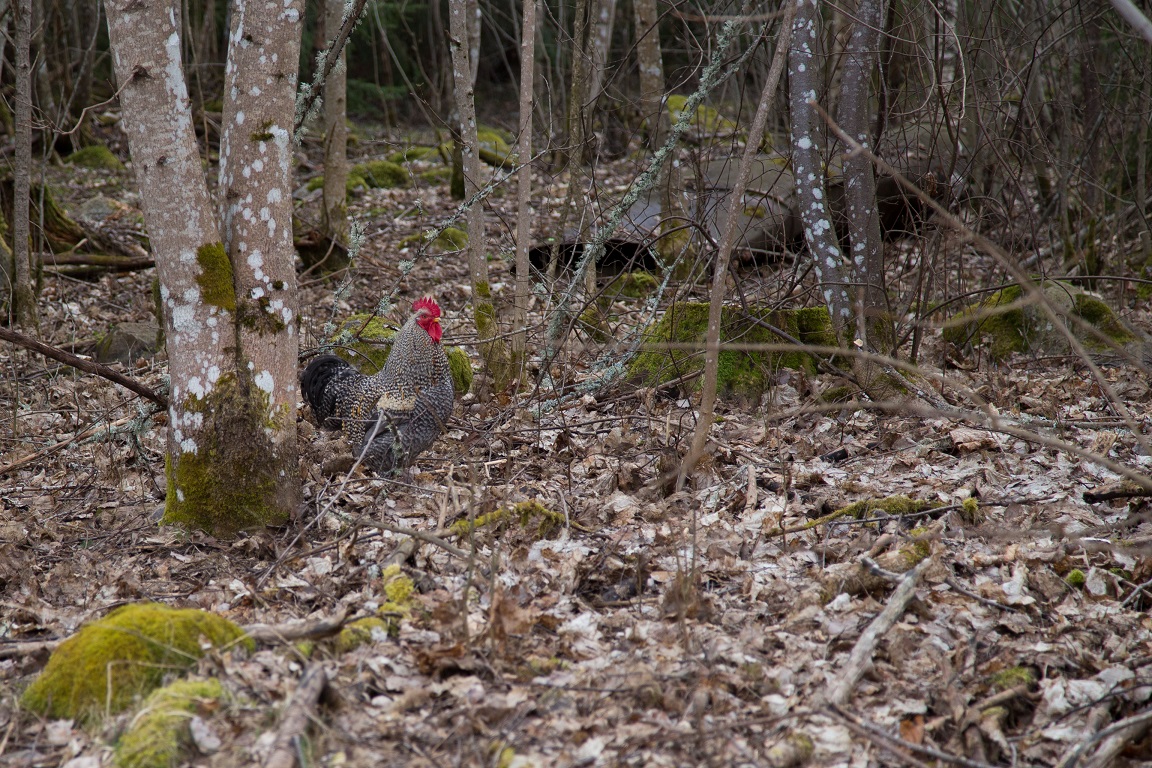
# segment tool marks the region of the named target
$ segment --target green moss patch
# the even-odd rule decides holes
[[[458,537],[466,536],[470,533],[481,528],[499,529],[503,526],[518,523],[521,528],[527,528],[532,521],[536,521],[536,536],[541,539],[548,539],[569,523],[564,514],[551,509],[536,500],[518,502],[511,507],[500,508],[492,512],[476,516],[474,520],[462,519],[449,526],[449,532]]]
[[[441,159],[439,148],[434,146],[409,146],[390,155],[387,159],[391,162],[399,165],[407,162],[423,160],[436,161]]]
[[[637,356],[629,368],[629,379],[646,386],[654,386],[703,370],[709,304],[681,301],[671,306],[645,336],[646,344],[674,343],[698,345],[697,349],[650,349]],[[822,307],[793,310],[771,310],[764,308],[750,308],[751,318],[736,308],[724,307],[721,318],[720,343],[761,344],[785,344],[790,342],[755,322],[757,320],[780,329],[805,345],[835,346],[835,339],[827,310]],[[719,394],[757,399],[766,389],[774,372],[782,367],[815,371],[815,361],[808,353],[800,351],[776,352],[721,349],[719,356],[718,389]],[[698,389],[702,378],[698,376],[690,382],[691,389]]]
[[[478,131],[478,155],[481,161],[489,165],[500,168],[511,162],[512,158],[512,151],[511,144],[514,139],[508,132],[486,126],[479,126]]]
[[[375,160],[365,163],[356,165],[351,169],[350,174],[362,177],[371,188],[382,188],[386,189],[407,187],[411,180],[409,172],[402,165],[386,160]]]
[[[716,109],[700,104],[697,108],[691,124],[694,131],[698,136],[718,137],[734,135],[738,128],[736,123],[720,114]],[[681,114],[687,105],[688,98],[680,95],[672,95],[667,98],[666,105],[670,119],[673,124],[679,121]]]
[[[236,308],[235,290],[233,283],[233,268],[221,242],[201,245],[197,250],[197,263],[202,269],[196,277],[196,282],[201,288],[204,301],[227,311],[234,312]]]
[[[393,632],[388,622],[381,618],[373,616],[364,618],[351,622],[343,628],[333,641],[335,651],[341,654],[346,653],[377,639],[387,637]]]
[[[155,691],[150,695],[126,732],[118,742],[115,752],[115,764],[120,768],[166,768],[182,764],[195,756],[189,726],[192,716],[202,711],[215,709],[225,693],[218,679],[204,680],[181,680]]]
[[[438,186],[450,181],[454,170],[448,166],[437,166],[421,173],[417,176],[422,182],[430,186]]]
[[[124,166],[118,158],[104,145],[96,144],[79,149],[68,156],[63,160],[68,164],[95,169],[100,169],[118,171],[124,171]]]
[[[362,176],[354,172],[350,172],[346,180],[345,189],[348,194],[369,189],[371,186],[367,180]],[[314,191],[320,189],[324,186],[324,176],[320,175],[314,177],[307,182],[306,189],[309,191]]]
[[[334,353],[349,362],[366,375],[373,375],[383,368],[391,349],[391,341],[396,332],[379,317],[359,312],[343,321],[329,341],[336,346]],[[475,375],[468,354],[459,347],[445,347],[457,396],[461,396],[469,392]]]
[[[235,624],[217,615],[194,609],[175,609],[159,604],[143,603],[120,607],[103,619],[86,625],[54,651],[43,671],[24,692],[21,702],[26,708],[46,717],[75,719],[86,722],[98,720],[103,714],[117,714],[142,696],[157,688],[167,675],[180,675],[206,653],[205,642],[218,649],[238,642],[252,651],[254,645]]]
[[[1072,347],[1059,329],[1053,327],[1049,318],[1039,307],[1022,300],[1026,296],[1020,287],[1013,285],[995,292],[982,301],[965,309],[949,320],[943,332],[944,339],[960,347],[981,345],[994,359],[1003,360],[1013,353],[1068,354]],[[1106,352],[1112,349],[1112,344],[1123,346],[1139,342],[1138,338],[1105,302],[1081,288],[1063,281],[1043,281],[1039,285],[1047,300],[1072,333],[1091,352]]]
[[[640,299],[645,298],[655,292],[660,287],[660,281],[656,276],[644,271],[635,271],[621,274],[610,283],[605,290],[605,296],[609,298],[621,298]]]
[[[464,250],[468,243],[468,235],[466,231],[453,227],[447,227],[438,233],[434,231],[429,231],[407,237],[401,240],[400,244],[401,248],[420,246],[430,242],[431,251],[439,253]]]
[[[221,376],[204,399],[192,394],[186,395],[181,409],[186,414],[201,414],[204,428],[195,430],[185,427],[185,439],[194,447],[181,451],[175,459],[170,452],[166,457],[167,495],[162,523],[200,529],[217,536],[228,537],[242,530],[284,523],[297,502],[297,491],[283,479],[297,473],[297,458],[294,450],[272,444],[270,436],[280,429],[281,420],[296,417],[285,410],[272,413],[269,395],[251,382],[241,383],[230,373]]]

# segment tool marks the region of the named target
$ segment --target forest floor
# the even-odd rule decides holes
[[[377,616],[396,577],[385,564],[399,561],[416,590],[375,632],[307,643],[261,642],[253,653],[212,651],[189,674],[220,679],[227,696],[197,713],[185,765],[222,766],[263,764],[303,672],[319,664],[331,682],[312,718],[310,766],[414,766],[1051,765],[1074,753],[1104,765],[1152,759],[1145,723],[1103,734],[1106,726],[1147,709],[1152,689],[1151,524],[1140,500],[1086,502],[1083,493],[1121,478],[1080,455],[1089,450],[1140,472],[1152,469],[1149,445],[1122,417],[1121,405],[1147,436],[1150,384],[1142,371],[1121,365],[1103,369],[1103,382],[1072,356],[953,366],[934,327],[920,348],[920,365],[950,382],[949,400],[968,387],[1006,418],[1044,436],[1034,441],[939,415],[822,407],[821,392],[844,383],[834,375],[781,370],[760,402],[722,401],[707,458],[678,493],[666,479],[692,438],[698,395],[617,384],[539,410],[552,393],[526,385],[518,395],[464,396],[449,430],[419,462],[409,484],[323,471],[345,447],[301,416],[303,508],[292,524],[226,541],[156,523],[164,494],[164,414],[139,421],[147,403],[112,384],[8,345],[0,348],[0,764],[11,766],[108,766],[132,710],[92,727],[41,719],[18,707],[19,694],[44,667],[46,653],[16,652],[23,642],[60,640],[117,606],[146,600],[213,611],[241,625]],[[368,234],[349,293],[334,300],[334,282],[308,275],[300,279],[304,347],[315,347],[328,318],[371,309],[391,294],[400,319],[409,301],[431,292],[446,309],[446,342],[471,348],[469,282],[462,252],[420,259],[404,274],[402,239],[446,221],[454,207],[446,185],[361,192],[351,207]],[[56,347],[81,350],[116,323],[151,321],[151,269],[84,280],[46,273],[41,300],[41,338]],[[101,193],[136,206],[130,175],[52,167],[47,176],[69,209]],[[499,189],[488,218],[495,295],[510,303],[514,186]],[[945,506],[942,511],[810,523],[852,502],[898,495]],[[556,365],[568,386],[592,377],[603,343],[576,333]],[[557,515],[526,515],[455,536],[450,524],[533,500]],[[741,273],[742,288],[753,300],[779,290],[791,267],[764,265]],[[612,338],[621,339],[645,318],[643,303],[622,299],[610,311]],[[167,371],[162,353],[121,364],[121,370],[158,389]],[[542,239],[563,196],[551,189],[534,196]],[[976,286],[992,283],[991,267],[970,256],[953,268]],[[531,312],[533,349],[543,345],[546,303],[538,295]],[[1134,326],[1150,329],[1148,301],[1123,309]],[[602,182],[617,194],[632,171],[622,162]],[[399,146],[364,141],[356,152],[384,157]],[[866,631],[891,603],[894,621],[876,637]],[[901,574],[891,579],[865,570],[871,560]],[[410,538],[403,529],[437,533],[436,541]],[[315,215],[315,194],[300,213]]]

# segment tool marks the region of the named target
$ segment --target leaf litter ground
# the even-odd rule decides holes
[[[120,604],[149,600],[215,611],[245,626],[336,615],[372,616],[388,601],[383,566],[410,537],[387,528],[438,531],[455,551],[421,540],[403,564],[417,591],[391,632],[373,633],[360,645],[264,643],[254,655],[209,654],[193,674],[220,678],[229,695],[221,708],[200,714],[191,765],[251,765],[267,757],[280,715],[308,664],[322,662],[337,693],[318,710],[310,748],[318,765],[784,765],[790,757],[822,765],[882,765],[933,760],[931,749],[987,764],[1051,765],[1110,724],[1147,708],[1152,647],[1148,517],[1141,501],[1085,503],[1082,493],[1120,477],[1075,455],[942,418],[812,408],[836,378],[783,371],[760,403],[724,404],[705,461],[685,491],[673,492],[667,480],[695,429],[695,396],[617,386],[576,396],[539,415],[532,410],[552,394],[526,386],[520,396],[464,397],[448,434],[420,461],[409,485],[332,471],[348,451],[331,435],[301,424],[301,477],[307,502],[292,525],[227,541],[156,525],[163,494],[163,415],[147,417],[139,401],[107,383],[5,346],[2,383],[4,464],[0,516],[0,763],[15,766],[111,764],[111,746],[132,716],[115,717],[99,731],[38,719],[17,707],[17,696],[43,666],[44,654],[6,652],[15,642],[61,639]],[[468,275],[463,253],[421,257],[405,272],[400,240],[447,218],[453,205],[444,187],[369,191],[352,203],[369,236],[349,293],[334,302],[332,282],[304,276],[300,296],[306,344],[315,345],[328,318],[372,309],[386,292],[402,305],[429,291],[447,308],[447,343],[470,344]],[[944,373],[1011,416],[1032,420],[1045,433],[1145,472],[1152,460],[1078,361],[1023,359]],[[81,280],[46,277],[41,319],[45,342],[78,349],[114,323],[149,321],[151,271]],[[880,639],[844,710],[826,703],[865,629],[890,598],[890,585],[861,589],[848,575],[863,559],[918,548],[932,557],[909,607]],[[974,497],[982,506],[974,517],[957,508],[911,520],[843,521],[778,535],[854,501],[895,495],[955,505]],[[601,346],[577,333],[551,372],[569,387],[591,376]],[[532,499],[560,516],[484,526],[454,537],[447,527]],[[1145,429],[1149,382],[1138,372],[1119,366],[1103,374]],[[508,251],[511,199],[496,198],[490,218],[492,251]],[[125,371],[159,388],[165,361],[145,356],[124,365]],[[505,259],[491,260],[494,293],[507,302],[514,280]],[[618,339],[645,313],[622,301],[610,312]],[[562,195],[540,201],[539,237],[546,238]],[[542,345],[545,301],[534,300],[532,344]],[[779,283],[767,269],[746,282],[751,294]],[[1131,760],[1148,759],[1148,742],[1136,737],[1125,744]],[[920,359],[942,365],[945,351],[933,340]]]

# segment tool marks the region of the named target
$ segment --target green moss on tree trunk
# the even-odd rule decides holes
[[[270,414],[269,395],[250,382],[240,384],[232,374],[226,374],[217,381],[213,390],[203,399],[190,394],[179,408],[188,424],[198,414],[202,416],[202,427],[190,435],[185,426],[185,439],[174,447],[165,460],[168,490],[163,523],[199,528],[218,536],[230,536],[241,530],[285,523],[294,497],[292,486],[299,476],[292,451],[282,450],[269,438],[279,430],[282,420],[295,415],[286,413]],[[184,450],[186,442],[191,442],[194,448]]]

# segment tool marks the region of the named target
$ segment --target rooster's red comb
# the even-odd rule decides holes
[[[442,314],[440,308],[436,301],[430,296],[424,296],[413,304],[412,309],[414,313],[426,308],[433,317],[438,317]]]

